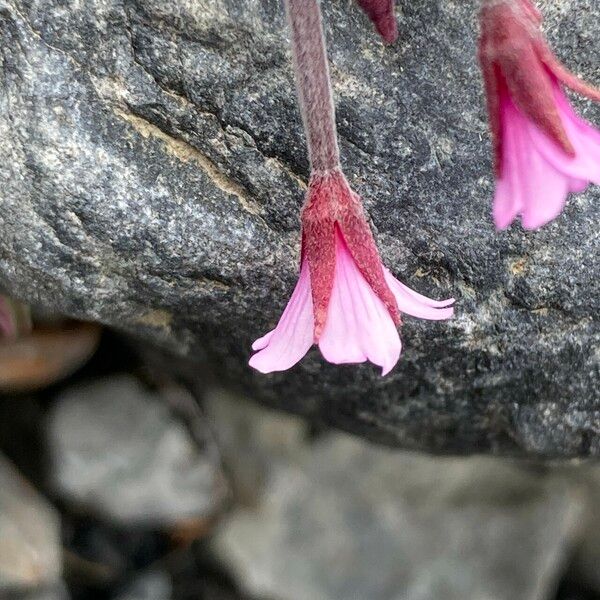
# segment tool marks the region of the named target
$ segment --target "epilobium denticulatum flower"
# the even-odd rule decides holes
[[[590,182],[600,184],[600,132],[575,114],[563,90],[565,86],[596,101],[600,101],[600,91],[587,85],[564,67],[550,49],[541,32],[541,15],[530,0],[483,0],[480,22],[479,58],[485,84],[490,125],[494,143],[496,186],[492,215],[497,228],[504,229],[520,214],[524,229],[536,229],[554,219],[561,213],[569,193],[583,191]]]
[[[382,374],[388,373],[396,363],[401,353],[401,343],[397,328],[402,313],[426,319],[446,319],[452,316],[454,299],[437,302],[424,297],[401,283],[383,266],[359,196],[353,192],[341,170],[333,103],[318,0],[285,0],[290,25],[298,92],[306,134],[311,166],[311,177],[302,216],[302,237],[300,275],[295,290],[276,327],[253,344],[254,353],[249,364],[263,373],[289,369],[302,358],[314,343],[318,345],[325,359],[336,364],[370,361],[382,368]]]

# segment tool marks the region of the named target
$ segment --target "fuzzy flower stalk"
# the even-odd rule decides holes
[[[285,0],[291,30],[295,71],[311,166],[309,186],[302,214],[302,242],[299,280],[276,327],[254,343],[250,365],[263,373],[288,369],[300,361],[313,344],[317,344],[325,360],[337,364],[370,361],[382,368],[382,374],[388,373],[400,358],[401,344],[398,329],[402,313],[430,320],[448,319],[453,314],[453,299],[437,302],[423,296],[401,283],[383,266],[359,197],[350,187],[341,169],[330,80],[318,0]]]
[[[583,191],[590,182],[600,184],[600,132],[582,119],[574,112],[564,92],[564,86],[595,101],[600,101],[600,91],[589,86],[565,68],[550,49],[541,31],[542,17],[530,0],[483,0],[480,18],[479,58],[485,85],[490,125],[494,145],[496,185],[492,216],[498,229],[505,229],[520,215],[524,229],[536,229],[553,220],[561,213],[569,193]]]

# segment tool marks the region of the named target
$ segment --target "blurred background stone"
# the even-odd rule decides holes
[[[127,585],[126,589],[117,596],[115,600],[170,600],[173,598],[172,593],[172,584],[170,575],[164,571],[154,570],[139,575],[134,581]]]
[[[80,377],[55,385],[44,394],[0,399],[3,426],[0,441],[61,510],[62,524],[57,571],[62,571],[68,590],[59,581],[6,596],[8,600],[34,600],[39,593],[46,600],[113,600],[282,600],[367,598],[374,600],[597,600],[597,468],[590,464],[540,464],[479,457],[442,458],[383,449],[295,417],[269,410],[213,385],[195,399],[156,367],[131,364],[130,374],[102,370],[95,357]],[[40,429],[48,437],[50,461],[32,460],[35,454],[48,454]],[[117,338],[100,354],[119,355]],[[170,451],[172,436],[186,452]],[[20,445],[6,443],[11,434],[24,440]],[[199,485],[194,473],[212,474]],[[152,374],[151,387],[142,374]],[[214,496],[212,482],[221,481]],[[192,506],[195,517],[181,508]]]
[[[18,591],[23,594],[38,588],[45,588],[59,585],[61,569],[60,518],[52,506],[41,497],[8,460],[0,454],[0,596],[11,591]]]
[[[577,581],[581,581],[591,588],[595,590],[600,598],[600,466],[586,465],[576,473],[577,481],[582,488],[586,489],[588,494],[587,511],[587,524],[582,533],[582,537],[574,561],[574,577]]]
[[[86,363],[96,350],[100,339],[101,329],[95,324],[68,322],[53,328],[48,327],[38,328],[16,339],[0,342],[0,392],[21,392],[34,390],[46,387],[70,375]]]
[[[66,585],[62,583],[59,585],[44,589],[39,590],[24,594],[15,595],[12,597],[7,597],[7,600],[70,600],[70,595]]]
[[[221,524],[214,539],[214,550],[247,591],[262,597],[290,600],[373,598],[380,600],[539,600],[551,598],[582,528],[585,501],[583,489],[548,470],[484,458],[438,459],[383,450],[339,434],[324,434],[311,443],[297,444],[300,422],[251,407],[221,395],[207,399],[208,413],[218,431],[230,432],[233,424],[247,435],[237,437],[237,450],[223,455],[248,465],[248,455],[269,457],[260,470],[262,483],[256,492],[260,500],[252,507],[240,507]]]
[[[221,457],[234,491],[236,501],[242,504],[253,505],[259,502],[264,482],[274,461],[292,459],[306,446],[308,434],[307,424],[300,419],[276,415],[240,397],[234,396],[220,388],[212,388],[204,394],[202,399],[207,419],[213,429],[221,453]]]
[[[85,510],[120,524],[154,526],[174,526],[180,521],[211,518],[220,508],[226,493],[226,485],[220,470],[215,448],[207,434],[204,448],[197,447],[183,423],[171,416],[164,398],[146,389],[131,376],[122,375],[67,389],[58,397],[50,415],[49,438],[52,463],[52,485],[61,497]]]

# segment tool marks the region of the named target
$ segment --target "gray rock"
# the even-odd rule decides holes
[[[0,596],[4,597],[9,590],[26,593],[30,590],[58,585],[61,571],[60,519],[58,515],[50,504],[34,490],[7,459],[0,455]]]
[[[210,518],[220,507],[226,491],[214,447],[207,436],[205,448],[198,447],[185,426],[173,417],[163,398],[146,390],[132,377],[124,375],[71,388],[61,394],[51,412],[49,426],[53,486],[61,496],[85,509],[123,524],[168,526],[190,519]]]
[[[584,582],[592,589],[600,594],[600,573],[599,569],[600,561],[600,467],[585,466],[575,471],[572,475],[580,484],[583,489],[587,491],[586,516],[585,524],[582,530],[582,537],[578,546],[573,563],[573,577]]]
[[[15,597],[14,600],[68,600],[71,598],[67,586],[63,583],[58,584],[58,585],[43,589],[38,590]],[[9,597],[8,600],[13,600]]]
[[[172,597],[172,583],[169,574],[163,571],[155,570],[141,574],[130,583],[122,593],[117,596],[115,600],[170,600]]]
[[[225,466],[238,504],[255,505],[259,500],[263,485],[275,457],[289,461],[305,447],[307,435],[306,425],[300,418],[292,418],[283,414],[267,411],[262,407],[254,405],[243,398],[236,397],[221,389],[211,389],[205,393],[204,407],[218,444],[222,461]]]
[[[97,320],[165,346],[195,360],[204,359],[223,379],[269,404],[387,444],[439,452],[483,452],[552,457],[600,456],[599,300],[597,188],[571,199],[563,217],[537,234],[526,234],[518,227],[497,235],[489,219],[492,190],[489,141],[475,56],[475,1],[408,0],[398,9],[400,41],[385,49],[362,13],[347,0],[323,1],[345,171],[368,207],[385,261],[402,280],[433,297],[458,297],[457,317],[447,324],[405,319],[405,355],[391,376],[382,381],[373,366],[337,367],[323,363],[316,350],[290,373],[262,376],[247,368],[251,341],[275,324],[294,285],[299,250],[298,219],[307,167],[282,8],[277,0],[92,0],[65,8],[63,0],[0,0],[2,46],[0,78],[0,285],[16,296],[85,319]],[[596,76],[599,21],[596,0],[547,0],[548,31],[560,54],[581,75]],[[600,123],[600,107],[576,101],[586,117]]]
[[[239,439],[237,453],[230,452],[228,466],[239,457],[247,465],[247,454],[263,456],[262,491],[254,507],[238,508],[217,530],[212,549],[247,593],[279,600],[483,600],[548,600],[553,594],[582,523],[583,496],[559,477],[491,458],[452,459],[427,457],[381,449],[341,434],[325,435],[312,444],[296,445],[293,452],[288,440],[278,444],[276,430],[293,431],[294,423],[284,423],[281,415],[257,414],[220,397],[210,399],[208,411],[221,438],[226,437],[234,414],[239,425],[245,421],[248,436]]]

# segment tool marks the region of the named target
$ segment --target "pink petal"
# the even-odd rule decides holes
[[[442,320],[452,318],[455,309],[449,305],[454,303],[454,298],[443,301],[434,301],[426,297],[419,294],[407,286],[403,284],[392,275],[388,269],[384,269],[384,274],[386,281],[397,301],[400,312],[416,317],[431,320]]]
[[[497,229],[504,229],[510,225],[522,209],[524,201],[524,182],[525,177],[522,171],[520,144],[517,138],[522,127],[523,120],[512,103],[507,98],[503,98],[501,102],[503,149],[503,175],[496,183],[496,189],[493,206],[493,218]]]
[[[496,226],[500,229],[507,227],[518,214],[522,214],[523,228],[536,229],[556,218],[562,212],[568,193],[583,191],[589,181],[600,183],[600,133],[575,115],[559,87],[555,84],[556,100],[565,129],[576,152],[576,157],[569,157],[535,125],[518,110],[510,98],[506,97],[502,99],[503,144],[503,177],[497,181],[493,213]]]
[[[584,191],[588,186],[588,182],[584,180],[577,179],[571,178],[569,182],[569,191],[573,193],[579,193]]]
[[[269,343],[275,332],[275,328],[257,340],[252,344],[252,350],[257,351],[261,350],[266,347]]]
[[[263,373],[286,370],[293,366],[303,357],[313,344],[314,324],[310,279],[308,265],[305,260],[302,265],[298,282],[276,328],[254,342],[253,349],[259,351],[250,358],[249,365]]]
[[[386,267],[383,267],[384,273],[386,278],[386,282],[390,285],[389,277],[394,280],[396,286],[399,286],[404,293],[408,294],[421,303],[427,306],[437,308],[443,308],[454,304],[455,299],[453,298],[441,301],[435,301],[419,293],[396,279]]]
[[[524,188],[524,199],[522,211],[522,224],[525,229],[536,229],[555,219],[563,210],[570,187],[572,178],[553,166],[544,156],[540,147],[555,146],[554,142],[541,133],[539,139],[534,141],[531,123],[523,117],[524,123],[518,136],[522,143],[519,159],[523,170]],[[559,150],[568,161],[569,159]]]
[[[353,259],[340,232],[336,228],[336,265],[333,286],[325,326],[319,341],[319,347],[326,360],[335,364],[363,362],[367,360],[382,367],[382,375],[386,374],[394,367],[400,356],[401,344],[398,332],[391,316],[384,304],[368,284]]]
[[[561,89],[555,83],[555,100],[567,135],[576,153],[575,157],[568,157],[532,123],[526,120],[526,126],[532,142],[541,156],[557,171],[570,178],[600,184],[600,133],[590,125],[576,115]]]
[[[559,83],[555,81],[554,86],[555,99],[563,120],[568,119],[564,126],[571,128],[577,129],[586,136],[590,138],[595,144],[600,145],[600,130],[581,118],[574,110]]]

